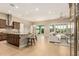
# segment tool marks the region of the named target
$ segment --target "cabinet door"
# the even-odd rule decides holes
[[[4,20],[0,19],[0,28],[6,28],[6,20]]]
[[[13,28],[16,29],[20,29],[20,23],[18,22],[13,22]]]

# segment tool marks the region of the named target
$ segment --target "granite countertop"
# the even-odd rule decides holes
[[[15,29],[11,30],[10,29],[8,30],[4,29],[0,29],[0,33],[11,34],[21,35],[25,35],[29,33],[25,33],[19,32],[16,30]]]
[[[5,34],[9,34],[20,35],[28,35],[28,33],[14,33],[4,32],[0,32],[0,33]]]
[[[6,34],[10,34],[21,35],[27,35],[27,33],[8,33]]]

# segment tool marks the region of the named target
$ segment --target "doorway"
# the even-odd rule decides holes
[[[44,34],[44,25],[36,25],[36,34]]]

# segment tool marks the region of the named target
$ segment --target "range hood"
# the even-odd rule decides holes
[[[7,14],[7,26],[12,26],[12,15],[11,14]]]

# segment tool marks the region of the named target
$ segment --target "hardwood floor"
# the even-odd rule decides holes
[[[61,46],[57,44],[49,43],[50,42],[46,41],[46,38],[45,40],[43,36],[39,36],[38,39],[37,43],[36,44],[36,45],[23,48],[19,48],[9,44],[5,41],[0,41],[0,56],[66,56],[70,55],[69,47]]]

